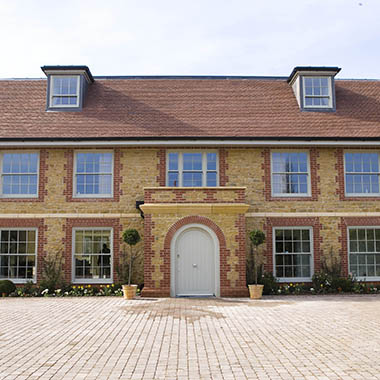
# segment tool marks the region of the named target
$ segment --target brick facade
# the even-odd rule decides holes
[[[109,199],[76,199],[72,197],[73,162],[74,148],[45,148],[40,150],[39,198],[23,199],[0,199],[3,204],[0,221],[3,227],[27,227],[31,223],[39,228],[39,259],[45,254],[64,248],[66,279],[71,280],[71,231],[74,226],[110,226],[119,237],[114,239],[114,260],[118,260],[121,231],[127,228],[137,228],[144,237],[145,251],[145,269],[142,263],[136,270],[136,281],[146,283],[146,295],[153,289],[152,295],[167,295],[170,290],[170,257],[167,244],[172,228],[188,218],[199,218],[197,223],[216,226],[224,235],[225,251],[221,252],[221,293],[225,295],[242,295],[245,279],[245,255],[247,244],[246,232],[253,228],[263,229],[267,232],[266,255],[266,270],[273,270],[271,239],[271,227],[281,224],[285,226],[309,225],[313,227],[315,271],[319,269],[321,257],[332,249],[335,255],[340,255],[344,273],[348,273],[346,228],[350,223],[366,225],[380,225],[380,219],[369,215],[380,212],[380,197],[344,197],[343,148],[308,148],[310,161],[311,196],[295,198],[272,197],[270,186],[270,148],[231,148],[219,148],[219,174],[220,188],[166,188],[166,148],[110,148],[114,153],[114,197]],[[163,214],[146,214],[143,221],[135,207],[136,200],[144,200],[146,204],[169,206]],[[249,207],[246,213],[235,213],[232,208],[238,204],[245,204]],[[41,277],[41,266],[38,260],[37,279]],[[178,205],[174,210],[169,208]],[[114,271],[115,282],[117,277]]]

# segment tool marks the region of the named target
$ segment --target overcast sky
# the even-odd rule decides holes
[[[0,0],[0,77],[42,77],[41,65],[87,64],[94,75],[255,75],[284,76],[289,75],[293,67],[298,65],[341,66],[340,78],[371,78],[380,79],[380,0],[165,0],[67,0],[63,1],[27,0]]]

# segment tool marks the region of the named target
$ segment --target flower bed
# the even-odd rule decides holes
[[[50,290],[47,288],[37,286],[31,283],[28,283],[23,286],[19,286],[16,290],[9,294],[10,297],[77,297],[100,296],[123,296],[122,288],[120,284],[94,285],[68,285],[54,290]]]

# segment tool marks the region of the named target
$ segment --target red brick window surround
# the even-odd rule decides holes
[[[218,156],[217,154],[218,164],[218,174],[219,186],[226,186],[228,182],[228,177],[226,173],[228,169],[228,162],[227,164],[228,152],[223,147],[217,150]],[[158,162],[157,167],[159,173],[156,179],[158,186],[166,186],[167,180],[167,149],[160,149],[157,153]],[[202,147],[200,151],[205,152],[215,150],[215,148]],[[181,150],[176,149],[179,151],[186,151],[185,149]],[[173,152],[176,150],[174,148]]]
[[[372,148],[360,148],[360,151],[351,149],[349,150],[345,150],[342,148],[338,148],[335,153],[336,157],[336,168],[337,174],[336,181],[338,185],[336,192],[339,196],[339,199],[343,201],[380,201],[380,194],[372,194],[368,196],[364,194],[359,196],[355,195],[346,195],[345,188],[345,171],[344,154],[347,152],[378,153],[380,156],[380,151],[376,151]]]
[[[43,202],[44,198],[47,194],[46,186],[47,180],[47,167],[48,169],[47,163],[48,153],[44,148],[39,151],[32,151],[39,153],[39,158],[38,181],[38,193],[37,197],[16,197],[18,198],[12,197],[0,197],[0,202]],[[19,151],[14,151],[15,153],[19,152],[20,153],[26,153],[26,150],[21,150]]]
[[[166,186],[166,149],[160,149],[157,153],[158,162],[157,166],[158,172],[156,179],[158,186]]]
[[[94,196],[88,197],[75,197],[74,194],[75,191],[74,186],[74,170],[75,151],[71,149],[65,152],[66,162],[65,166],[66,174],[64,181],[66,185],[65,187],[64,194],[67,202],[119,202],[121,193],[120,185],[122,181],[121,174],[120,175],[122,166],[121,161],[121,155],[120,149],[109,150],[113,152],[113,197],[98,197]],[[97,153],[97,150],[86,150],[89,152]]]
[[[45,255],[44,247],[46,243],[45,233],[47,228],[44,224],[43,219],[32,218],[28,219],[20,218],[21,219],[0,219],[0,228],[3,229],[9,228],[22,230],[24,228],[37,228],[37,240],[36,263],[36,282],[39,282],[41,279],[43,263],[43,258]]]
[[[313,247],[313,259],[314,273],[320,270],[320,260],[321,254],[320,247],[321,239],[320,234],[321,226],[319,222],[319,218],[315,217],[311,217],[309,218],[267,218],[265,226],[266,236],[266,258],[265,271],[272,272],[274,273],[274,265],[273,258],[274,254],[273,239],[273,228],[276,227],[280,228],[283,227],[312,227]],[[297,281],[296,277],[293,282]]]
[[[319,167],[318,162],[317,164],[318,152],[316,148],[304,148],[300,147],[298,148],[281,148],[281,150],[272,150],[268,148],[265,148],[262,153],[263,159],[263,165],[264,175],[263,179],[265,186],[264,194],[266,201],[317,201],[320,193],[318,186],[319,178],[317,174]],[[309,181],[310,191],[309,195],[289,195],[285,194],[280,196],[272,195],[272,176],[271,159],[272,153],[277,151],[294,153],[301,152],[307,152],[309,159]]]
[[[119,256],[121,241],[120,232],[122,229],[119,219],[113,218],[108,218],[104,219],[98,218],[67,218],[64,227],[65,236],[63,239],[64,247],[64,258],[65,256],[64,264],[65,280],[71,283],[73,279],[72,273],[73,253],[73,229],[76,228],[90,229],[94,227],[107,228],[112,228],[112,254],[113,268],[112,272],[113,282],[118,282],[116,267],[119,262]],[[89,279],[88,284],[93,282]],[[109,281],[105,281],[106,284]]]
[[[348,257],[349,259],[348,238],[348,227],[380,227],[380,217],[342,217],[341,222],[339,226],[341,231],[341,236],[340,240],[342,248],[341,256],[341,260],[343,272],[343,275],[347,276],[349,272],[349,262]]]

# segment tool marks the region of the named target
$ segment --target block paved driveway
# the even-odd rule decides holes
[[[340,296],[272,297],[257,301],[246,299],[142,299],[127,301],[120,298],[68,298],[0,299],[0,379],[244,379],[380,379],[380,296]]]

